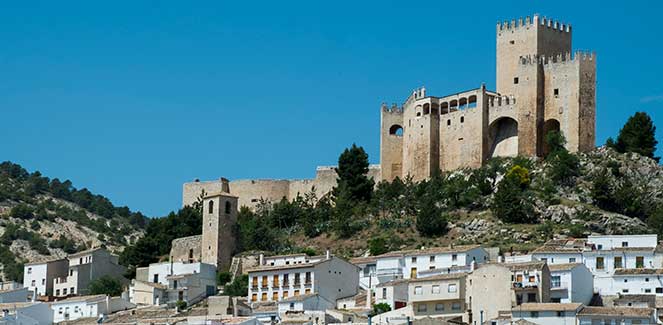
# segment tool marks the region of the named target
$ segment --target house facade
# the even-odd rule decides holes
[[[71,295],[85,295],[89,292],[88,287],[91,282],[104,276],[110,276],[126,283],[124,276],[127,268],[118,264],[118,256],[112,254],[104,248],[96,248],[69,255],[67,258],[68,264],[68,270],[65,276],[55,277],[53,280],[53,289],[55,297],[65,297]]]
[[[325,259],[298,263],[291,263],[280,265],[267,265],[263,264],[248,270],[249,280],[248,296],[251,303],[274,301],[276,302],[293,297],[303,295],[318,294],[321,298],[335,303],[337,299],[356,295],[358,291],[359,270],[355,265],[327,253]],[[263,259],[263,263],[270,259]]]
[[[214,264],[202,263],[164,262],[151,264],[147,267],[137,269],[136,278],[132,281],[129,292],[130,294],[130,301],[137,304],[146,305],[174,304],[178,301],[183,301],[188,304],[192,304],[216,293],[216,272],[217,268]]]
[[[550,274],[550,301],[554,303],[576,303],[589,304],[593,296],[594,289],[593,284],[593,278],[592,274],[584,264],[580,263],[567,263],[565,264],[555,264],[549,265]]]
[[[68,259],[57,259],[43,262],[28,263],[24,265],[24,269],[23,284],[36,296],[54,296],[53,286],[55,278],[66,277],[68,270]]]

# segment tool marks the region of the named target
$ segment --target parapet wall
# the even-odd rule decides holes
[[[303,196],[315,189],[316,196],[319,198],[329,193],[336,184],[337,175],[333,166],[321,166],[316,168],[316,177],[312,179],[298,179],[294,180],[282,179],[236,180],[230,182],[230,193],[239,197],[239,206],[246,206],[254,209],[261,200],[272,202],[277,202],[284,198],[291,200],[295,199],[299,195]],[[207,193],[211,193],[221,190],[221,180],[199,182],[201,181],[188,182],[183,185],[182,204],[184,206],[194,204],[203,190]],[[381,178],[380,165],[370,165],[369,168],[368,176],[374,179],[377,184]]]

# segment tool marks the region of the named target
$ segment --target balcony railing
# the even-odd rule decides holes
[[[515,289],[533,289],[538,287],[539,283],[537,282],[515,282],[511,285]]]

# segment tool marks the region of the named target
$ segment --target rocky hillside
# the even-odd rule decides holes
[[[591,234],[629,234],[660,233],[663,228],[663,167],[654,160],[634,153],[622,154],[603,146],[591,152],[576,155],[578,164],[575,172],[561,181],[554,176],[556,163],[544,160],[531,160],[520,157],[496,160],[479,170],[462,170],[442,176],[441,186],[434,187],[438,194],[435,202],[447,219],[447,230],[441,235],[423,236],[416,225],[421,208],[413,202],[430,190],[420,190],[423,185],[404,182],[404,190],[393,187],[377,188],[370,204],[379,208],[368,208],[361,230],[346,239],[325,231],[313,238],[293,228],[288,230],[294,250],[310,248],[320,251],[328,247],[345,256],[367,255],[372,251],[475,243],[500,247],[502,252],[515,251],[526,252],[552,238],[561,237],[584,237]],[[527,222],[509,222],[495,216],[496,193],[505,175],[515,164],[526,168],[529,185],[524,204],[529,206]],[[379,197],[395,190],[397,194],[382,204]]]
[[[2,277],[6,280],[22,279],[22,263],[59,258],[78,251],[103,245],[115,252],[120,252],[125,246],[134,242],[143,235],[147,218],[138,212],[132,212],[126,207],[115,207],[107,198],[92,193],[86,189],[77,190],[69,181],[61,181],[56,178],[50,179],[37,172],[30,173],[19,165],[8,162],[0,163],[0,263],[3,267]]]

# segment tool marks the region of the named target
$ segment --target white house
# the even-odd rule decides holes
[[[315,324],[325,323],[326,310],[334,308],[335,303],[327,300],[317,294],[309,294],[307,295],[293,296],[278,302],[278,311],[279,317],[283,323],[299,322],[303,322]]]
[[[88,293],[88,287],[91,282],[104,276],[109,276],[124,282],[127,280],[123,276],[127,268],[118,264],[118,256],[112,254],[104,248],[95,248],[69,255],[67,258],[68,268],[67,273],[63,276],[55,277],[53,281],[53,286],[54,296],[59,297],[65,297],[71,295],[84,295]]]
[[[403,307],[407,305],[409,300],[408,293],[408,279],[398,279],[383,283],[378,285],[375,290],[375,303],[385,303],[389,305],[392,310],[398,309]]]
[[[144,304],[157,305],[169,303],[173,304],[180,300],[190,304],[194,303],[206,297],[216,293],[216,266],[211,264],[203,263],[164,262],[151,264],[147,267],[137,269],[136,278],[130,285],[129,296],[131,302],[137,304]]]
[[[600,295],[655,295],[663,298],[663,269],[616,269],[611,277],[604,278],[600,289]]]
[[[382,255],[352,259],[351,262],[360,268],[360,286],[365,289],[373,289],[379,284],[401,278],[408,279],[457,272],[469,272],[474,264],[489,262],[489,253],[479,245],[451,246],[390,252]]]
[[[577,314],[582,310],[583,305],[579,303],[524,303],[511,309],[511,319],[512,323],[522,320],[535,324],[544,325],[575,325]]]
[[[554,264],[549,266],[551,282],[550,289],[550,301],[554,303],[576,303],[589,304],[593,296],[594,290],[592,274],[584,264],[580,263],[568,263],[564,264]]]
[[[83,296],[71,297],[67,299],[51,302],[50,305],[53,315],[53,320],[55,323],[67,320],[75,320],[81,318],[97,318],[117,311],[131,309],[134,305],[118,297],[111,297],[104,295],[93,295],[91,296]]]
[[[48,261],[40,262],[28,263],[24,265],[24,270],[23,283],[26,288],[37,296],[53,296],[53,283],[55,278],[66,277],[68,270],[68,261],[65,259],[57,259]]]
[[[0,324],[40,325],[49,325],[53,323],[53,312],[47,303],[39,302],[25,302],[21,303],[1,303],[0,308],[2,315],[0,318]]]
[[[317,294],[323,299],[334,302],[340,298],[356,295],[358,288],[358,268],[354,265],[339,258],[334,257],[327,253],[326,257],[321,260],[283,265],[261,265],[247,270],[249,277],[248,297],[250,302],[254,303],[258,302],[279,301],[295,296]]]

